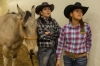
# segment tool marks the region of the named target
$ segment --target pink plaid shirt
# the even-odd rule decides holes
[[[84,28],[86,32],[85,34],[81,34],[80,31],[80,24],[79,24],[74,28],[70,22],[69,24],[65,25],[61,30],[60,35],[58,41],[58,45],[56,53],[57,53],[57,59],[61,59],[60,58],[62,51],[62,47],[64,50],[64,51],[77,54],[80,53],[89,52],[91,45],[91,31],[90,26],[86,23],[84,23]]]

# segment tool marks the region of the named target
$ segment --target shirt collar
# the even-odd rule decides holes
[[[49,18],[46,18],[43,16],[40,17],[42,18],[47,21],[48,21]]]
[[[75,27],[73,27],[71,22],[69,22],[69,28],[73,28]],[[79,24],[74,28],[76,28],[80,27],[80,24]]]

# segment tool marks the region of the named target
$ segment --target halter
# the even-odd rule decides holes
[[[36,40],[37,38],[36,36],[35,38],[29,37],[24,37],[24,39],[31,40]]]
[[[30,57],[32,65],[33,66],[34,66],[33,59],[32,55],[34,55],[34,53],[31,49],[30,51]],[[24,35],[24,39],[31,40],[36,40],[37,38],[36,36],[35,38],[29,37],[25,37]]]

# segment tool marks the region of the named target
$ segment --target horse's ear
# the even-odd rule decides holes
[[[24,18],[25,14],[25,13],[18,5],[17,3],[18,14],[21,15],[21,18]]]
[[[34,17],[35,19],[35,6],[33,5],[31,9],[33,19]]]

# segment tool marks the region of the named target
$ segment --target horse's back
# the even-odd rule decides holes
[[[6,14],[2,16],[0,16],[0,20],[9,18],[13,18],[17,16],[17,14]]]
[[[3,46],[4,43],[9,43],[9,44],[15,40],[13,39],[17,39],[15,37],[17,34],[18,30],[18,26],[16,22],[15,20],[16,20],[17,18],[18,17],[14,14],[7,14],[1,17],[0,18],[0,42]],[[14,21],[14,17],[15,19]]]

